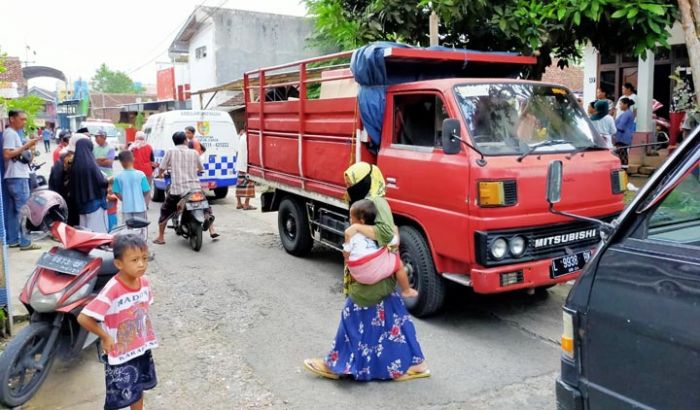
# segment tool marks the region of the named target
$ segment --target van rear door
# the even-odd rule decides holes
[[[690,152],[690,164],[677,181],[666,179],[661,181],[669,192],[647,211],[630,215],[624,220],[621,232],[628,231],[619,238],[615,238],[601,257],[591,290],[588,308],[581,331],[582,381],[587,384],[588,409],[646,408],[688,409],[700,407],[700,177],[698,169],[700,145]]]

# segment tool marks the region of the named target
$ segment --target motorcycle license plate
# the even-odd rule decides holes
[[[576,272],[582,269],[586,263],[590,260],[593,254],[592,250],[587,250],[576,254],[569,255],[552,260],[551,271],[551,277],[554,278],[564,275]]]
[[[186,209],[188,210],[205,209],[209,207],[208,202],[204,201],[200,201],[202,202],[190,202],[186,203]]]
[[[45,252],[39,259],[37,263],[38,267],[52,270],[66,274],[73,275],[79,275],[85,267],[93,259],[82,253],[76,251],[61,249],[55,253]]]

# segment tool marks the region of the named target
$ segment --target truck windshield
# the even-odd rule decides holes
[[[557,152],[579,150],[590,148],[605,148],[603,139],[594,131],[583,110],[579,107],[566,89],[548,85],[529,83],[462,84],[455,87],[456,98],[466,122],[469,133],[475,145],[486,155],[521,155],[531,151],[532,147],[537,145],[537,152]]]

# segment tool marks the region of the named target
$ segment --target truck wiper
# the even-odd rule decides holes
[[[570,154],[566,156],[566,159],[570,160],[571,159],[576,155],[582,152],[590,150],[607,150],[607,148],[600,147],[593,145],[588,145],[590,146],[585,146],[576,148],[575,150],[569,153]]]
[[[522,162],[523,159],[535,151],[539,148],[545,146],[557,145],[562,144],[572,144],[565,140],[547,140],[530,146],[528,150],[517,158],[517,162]]]

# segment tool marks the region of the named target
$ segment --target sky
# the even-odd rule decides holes
[[[187,18],[197,6],[223,7],[301,16],[305,14],[305,8],[300,0],[68,0],[4,0],[0,20],[0,50],[23,61],[30,61],[30,65],[41,65],[53,67],[64,72],[71,82],[78,79],[89,80],[101,64],[106,63],[110,68],[127,72],[134,81],[155,85],[158,63],[169,62],[167,48]],[[35,85],[55,91],[57,80],[42,78],[29,81],[30,86]]]

